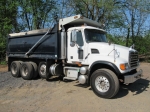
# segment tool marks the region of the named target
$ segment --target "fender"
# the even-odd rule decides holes
[[[121,73],[115,64],[112,63],[107,61],[97,61],[93,63],[89,69],[88,74],[88,78],[87,82],[89,85],[90,79],[90,78],[93,72],[97,69],[103,68],[107,68],[112,70],[114,72],[116,72],[114,73],[118,76],[122,74]],[[100,66],[97,66],[98,65]],[[93,69],[93,67],[94,67],[94,68]],[[99,67],[100,67],[101,68],[99,68]]]

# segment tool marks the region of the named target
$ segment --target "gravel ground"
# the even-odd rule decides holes
[[[150,82],[150,64],[148,63],[142,63],[140,67],[144,71],[142,79],[141,79],[137,81],[133,84],[127,86],[125,85],[121,85],[120,88],[119,93],[112,99],[104,99],[96,96],[91,89],[91,87],[82,86],[76,81],[63,82],[61,79],[55,77],[47,81],[42,79],[32,80],[28,81],[21,78],[16,78],[12,77],[10,72],[0,72],[0,112],[100,112],[98,111],[105,112],[149,112],[150,110],[150,90],[149,86]]]

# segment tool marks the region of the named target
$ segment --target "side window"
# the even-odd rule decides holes
[[[83,39],[81,31],[75,33],[77,33],[77,42],[76,42],[79,46],[83,46],[84,44],[83,43]],[[72,42],[71,38],[70,41],[71,42]],[[71,35],[72,37],[72,34]]]
[[[81,31],[77,32],[77,42],[76,42],[79,46],[83,46],[83,39]]]

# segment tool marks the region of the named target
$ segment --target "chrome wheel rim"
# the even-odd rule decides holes
[[[103,76],[98,76],[95,81],[95,85],[98,91],[103,92],[107,92],[109,90],[110,86],[109,80],[105,77]]]
[[[41,64],[40,70],[40,74],[44,76],[45,74],[46,76],[46,65],[44,63],[42,66]]]

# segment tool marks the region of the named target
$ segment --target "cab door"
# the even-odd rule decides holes
[[[75,31],[71,30],[73,31],[68,31],[68,37],[67,41],[68,39],[67,50],[67,55],[68,61],[66,62],[70,63],[82,62],[80,63],[82,63],[84,59],[84,44],[82,32],[81,30],[73,30]]]

